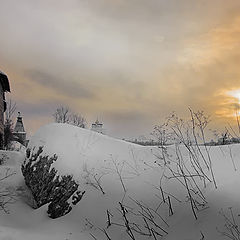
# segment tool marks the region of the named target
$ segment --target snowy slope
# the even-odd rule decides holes
[[[14,199],[13,203],[7,205],[6,209],[10,213],[0,212],[0,240],[44,240],[75,239],[89,239],[89,237],[79,231],[79,225],[75,222],[70,221],[66,222],[61,219],[53,221],[47,217],[45,207],[40,209],[34,210],[26,203],[26,197],[28,197],[28,193],[22,176],[20,168],[25,156],[23,153],[11,151],[0,151],[0,158],[4,158],[4,164],[0,166],[0,178],[4,177],[7,171],[15,174],[3,181],[1,181],[0,190],[7,190],[14,194]]]
[[[40,146],[44,146],[44,154],[51,155],[55,154],[59,157],[55,167],[63,174],[71,173],[77,176],[82,171],[84,163],[91,167],[95,166],[99,167],[106,164],[104,162],[109,160],[112,158],[121,161],[134,161],[132,154],[138,154],[138,151],[145,153],[140,146],[120,140],[116,139],[88,130],[66,124],[50,124],[40,129],[32,138],[29,144],[29,148],[35,147],[35,151]],[[140,155],[142,158],[149,157],[149,156]]]
[[[116,221],[119,222],[120,216],[118,212],[119,202],[126,198],[129,202],[129,196],[136,198],[141,198],[151,202],[151,189],[147,177],[150,168],[146,162],[154,162],[154,157],[150,149],[120,140],[115,139],[92,131],[65,124],[51,124],[41,129],[35,135],[30,142],[29,147],[37,150],[39,146],[44,146],[44,154],[51,155],[56,153],[59,158],[53,165],[58,170],[60,174],[73,174],[74,178],[78,180],[83,189],[86,193],[74,212],[70,215],[74,215],[80,222],[79,213],[82,217],[82,226],[89,222],[93,223],[95,228],[104,228],[106,220],[106,213],[108,209],[116,217]],[[111,229],[118,238],[123,234],[123,239],[125,238],[124,229],[120,227],[118,233],[115,228]],[[96,185],[98,178],[103,191]],[[102,232],[96,234],[102,237]],[[85,228],[89,231],[89,225]]]
[[[0,213],[0,239],[66,239],[72,240],[107,239],[107,235],[112,239],[131,239],[126,230],[125,220],[119,202],[124,206],[129,224],[135,228],[134,236],[135,240],[148,239],[162,239],[173,240],[178,239],[187,240],[200,240],[204,234],[205,239],[228,239],[217,231],[226,231],[224,227],[224,217],[219,213],[222,208],[228,217],[230,206],[236,216],[236,224],[238,224],[240,209],[239,203],[240,195],[238,188],[240,184],[240,166],[239,161],[240,145],[210,147],[213,168],[218,187],[216,190],[213,184],[208,182],[205,188],[200,181],[198,185],[206,198],[207,203],[197,213],[198,220],[195,220],[187,197],[186,189],[174,178],[170,178],[169,170],[162,164],[162,160],[155,156],[162,156],[158,148],[146,147],[136,145],[112,138],[84,129],[65,124],[51,124],[41,128],[30,141],[29,147],[36,150],[40,146],[44,146],[44,154],[50,155],[57,154],[59,159],[53,164],[60,174],[72,174],[86,193],[77,206],[66,216],[53,220],[48,218],[46,214],[46,206],[36,210],[31,209],[26,203],[26,192],[20,168],[24,155],[18,152],[1,152],[8,157],[1,169],[2,173],[7,167],[17,173],[6,180],[3,186],[9,189],[14,189],[17,193],[17,198],[15,203],[8,206],[10,214]],[[174,146],[168,146],[168,165],[174,170],[176,157]],[[165,197],[169,196],[174,214],[169,216],[168,202],[163,203],[161,193],[159,189],[160,181],[163,188]],[[179,146],[183,157],[187,160],[189,154],[183,146]],[[153,229],[155,236],[152,232],[151,237],[142,234],[149,234],[149,229]]]

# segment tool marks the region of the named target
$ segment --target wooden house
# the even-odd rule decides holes
[[[4,127],[4,113],[6,109],[5,92],[10,92],[10,88],[9,81],[7,75],[0,71],[0,148],[4,147],[3,146]]]

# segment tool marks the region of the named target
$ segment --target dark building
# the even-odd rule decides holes
[[[10,88],[9,81],[7,75],[0,71],[0,148],[4,147],[3,146],[4,127],[4,113],[6,109],[5,92],[10,92]]]
[[[15,140],[21,143],[21,144],[26,145],[26,131],[25,131],[23,122],[22,117],[20,112],[18,112],[18,115],[15,127],[13,132],[14,140]]]
[[[92,124],[92,126],[91,130],[102,134],[106,134],[106,131],[103,127],[103,123],[100,123],[98,119],[95,121],[96,122]]]

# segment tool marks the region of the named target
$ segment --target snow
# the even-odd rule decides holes
[[[93,166],[99,167],[105,165],[105,162],[114,159],[129,160],[131,157],[132,151],[142,148],[137,145],[125,142],[125,141],[114,139],[105,135],[92,131],[65,124],[50,124],[40,129],[32,138],[29,144],[29,148],[35,147],[36,152],[39,146],[44,146],[43,154],[50,155],[56,154],[59,157],[54,166],[62,174],[68,174],[70,173],[78,177],[79,173],[81,173],[85,165],[92,168]]]
[[[26,147],[20,143],[16,141],[12,141],[10,146],[9,149],[9,150],[14,151],[19,151],[24,153],[26,151]]]
[[[29,143],[29,147],[37,151],[39,146],[43,146],[44,154],[51,156],[55,154],[59,157],[52,167],[57,168],[59,175],[72,174],[79,183],[81,189],[86,191],[84,197],[70,213],[63,217],[54,220],[48,218],[46,213],[47,205],[34,211],[27,203],[28,193],[21,172],[20,167],[24,159],[24,152],[14,151],[1,151],[0,156],[4,157],[4,164],[0,166],[2,175],[8,169],[17,173],[1,182],[0,187],[16,191],[16,201],[8,205],[9,215],[2,211],[0,215],[0,239],[23,240],[33,239],[40,240],[51,239],[86,240],[95,238],[99,240],[107,239],[105,232],[113,239],[130,239],[124,226],[124,221],[119,202],[123,204],[128,211],[127,216],[130,222],[137,224],[143,231],[145,224],[141,214],[141,207],[149,210],[157,224],[169,234],[166,234],[157,227],[150,225],[163,235],[163,239],[157,235],[157,239],[171,240],[175,239],[190,240],[201,239],[201,232],[208,239],[227,239],[216,230],[224,232],[224,219],[219,212],[223,210],[225,214],[229,216],[229,206],[236,216],[236,222],[240,224],[239,217],[240,207],[239,203],[240,195],[238,188],[240,181],[240,166],[239,162],[240,144],[225,146],[216,146],[210,148],[213,169],[217,184],[217,190],[212,183],[207,183],[206,187],[199,181],[198,183],[207,201],[203,209],[197,212],[198,219],[195,220],[187,197],[186,189],[175,179],[162,178],[162,185],[166,195],[170,196],[174,214],[170,216],[167,204],[161,204],[160,182],[163,173],[170,177],[167,167],[157,165],[162,162],[158,157],[161,153],[157,147],[144,147],[113,138],[88,130],[65,124],[51,124],[43,127],[33,136]],[[176,159],[175,146],[168,146],[169,164],[174,169],[174,160]],[[155,239],[134,232],[136,240],[147,239]],[[184,159],[188,159],[188,153],[183,146],[179,146]],[[107,228],[108,212],[110,212],[111,226]]]

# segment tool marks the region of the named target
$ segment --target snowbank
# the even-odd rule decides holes
[[[199,177],[194,178],[199,187],[199,191],[193,186],[194,182],[189,180],[190,187],[195,191],[194,197],[201,205],[200,190],[204,196],[206,201],[197,213],[197,220],[194,218],[186,189],[180,181],[182,177],[173,177],[171,170],[178,176],[180,171],[176,168],[177,159],[175,146],[167,146],[167,166],[164,166],[160,149],[153,147],[143,147],[112,138],[84,129],[65,124],[51,124],[41,128],[30,141],[29,146],[37,151],[39,146],[44,146],[44,154],[49,155],[58,154],[58,159],[53,166],[62,174],[72,174],[86,192],[83,198],[71,213],[58,219],[50,220],[46,214],[46,206],[36,210],[32,210],[20,200],[10,207],[10,214],[0,218],[0,229],[9,239],[20,239],[15,236],[24,236],[22,239],[59,239],[60,235],[70,240],[107,239],[106,233],[112,239],[131,239],[127,230],[127,223],[136,230],[133,233],[136,240],[147,239],[159,239],[169,240],[176,239],[205,239],[215,239],[222,240],[227,239],[219,232],[226,232],[224,216],[218,213],[223,209],[225,214],[231,219],[230,206],[235,217],[236,225],[240,225],[239,217],[240,209],[239,204],[240,194],[236,187],[240,185],[240,163],[239,159],[240,151],[240,145],[220,146],[208,148],[212,161],[212,165],[218,187],[216,190],[211,182],[206,182],[206,188]],[[8,179],[7,184],[13,187],[22,184],[22,177],[19,168],[22,161],[15,161],[20,157],[14,154],[5,162],[5,167],[15,168],[17,172],[13,179]],[[189,163],[189,153],[183,146],[178,146],[186,168],[192,169]],[[169,207],[169,198],[172,206],[173,216],[171,213]],[[160,185],[162,187],[165,203],[163,200]],[[55,231],[59,234],[54,236]],[[203,170],[208,174],[207,170]]]
[[[134,161],[134,154],[140,151],[142,152],[143,147],[130,143],[103,135],[93,131],[89,130],[66,124],[58,124],[54,123],[45,126],[39,129],[39,130],[31,139],[28,146],[30,148],[35,148],[35,152],[40,146],[43,146],[43,153],[50,156],[54,154],[58,155],[58,159],[53,166],[58,170],[60,174],[72,174],[78,178],[83,172],[84,168],[88,167],[101,168],[109,161],[114,160],[122,162],[127,160],[130,164],[129,160]]]
[[[87,191],[77,207],[79,211],[75,211],[70,215],[81,214],[84,226],[86,219],[94,222],[93,225],[100,228],[104,228],[104,223],[107,210],[115,217],[117,222],[122,217],[118,210],[120,207],[119,202],[127,201],[131,205],[137,205],[133,200],[138,199],[144,200],[146,204],[150,204],[155,200],[156,205],[157,200],[152,193],[152,184],[158,184],[159,178],[159,171],[150,167],[156,159],[150,148],[137,145],[113,138],[88,130],[66,124],[51,124],[41,128],[29,142],[29,147],[36,150],[43,145],[43,153],[50,156],[56,154],[58,159],[52,166],[59,171],[59,175],[72,174],[77,179],[83,191]],[[124,229],[120,228],[118,234],[123,234]],[[110,230],[115,231],[114,228]]]

